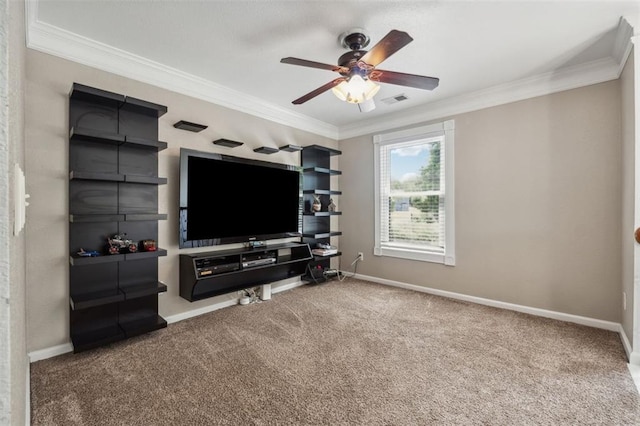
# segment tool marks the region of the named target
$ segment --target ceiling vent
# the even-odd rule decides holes
[[[394,96],[383,99],[382,98],[382,102],[383,102],[390,105],[393,104],[410,99],[404,94],[400,94]]]

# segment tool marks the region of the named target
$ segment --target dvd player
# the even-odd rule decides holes
[[[273,258],[265,258],[263,259],[258,259],[247,261],[242,262],[242,264],[243,268],[252,267],[269,264],[275,263],[277,259]]]
[[[206,257],[195,260],[194,264],[197,278],[199,279],[222,273],[234,271],[240,269],[240,265],[236,257],[235,262],[233,258],[222,257],[218,258],[210,257]]]
[[[277,251],[261,251],[257,253],[248,253],[243,255],[241,259],[242,268],[246,268],[276,263],[277,257]]]

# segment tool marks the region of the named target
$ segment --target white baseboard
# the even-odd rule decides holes
[[[71,343],[67,343],[55,346],[39,350],[33,351],[28,353],[29,361],[31,363],[53,357],[68,353],[73,351],[73,347]]]
[[[633,349],[632,351],[632,346],[622,326],[622,324],[621,323],[618,332],[619,330],[620,337],[626,354],[627,358],[631,364],[632,355]]]
[[[283,292],[306,284],[305,282],[301,281],[291,283],[287,284],[274,288],[272,286],[272,291],[271,289],[272,294],[277,293]]]
[[[164,317],[168,324],[174,323],[180,321],[198,316],[231,306],[238,305],[238,297],[233,299],[227,300],[210,305],[200,308],[169,316]]]
[[[559,312],[536,308],[472,296],[400,282],[360,274],[356,274],[355,278],[392,286],[459,300],[466,301],[478,304],[510,310],[547,318],[574,323],[617,332],[621,332],[621,324],[613,322],[596,319]]]

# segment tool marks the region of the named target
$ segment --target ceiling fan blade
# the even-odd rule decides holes
[[[337,65],[333,65],[327,64],[296,58],[291,57],[281,58],[281,63],[303,66],[321,69],[338,72],[349,72],[348,68]]]
[[[293,101],[292,103],[296,105],[301,104],[319,95],[336,86],[347,79],[343,78],[338,78],[312,91]]]
[[[396,52],[405,46],[413,40],[406,32],[396,30],[392,30],[360,59],[364,62],[375,67]]]
[[[434,90],[439,84],[439,78],[418,75],[375,69],[369,76],[370,80],[386,83],[417,88],[427,90]]]

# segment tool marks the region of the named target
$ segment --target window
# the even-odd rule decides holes
[[[375,255],[396,257],[455,265],[453,160],[454,122],[451,120],[440,123],[374,136],[375,174]]]

